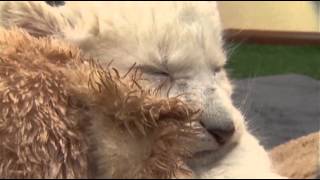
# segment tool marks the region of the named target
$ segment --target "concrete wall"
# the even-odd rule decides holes
[[[220,11],[222,22],[225,28],[255,29],[272,30],[304,31],[319,31],[319,3],[312,1],[239,1],[219,1],[218,6]]]

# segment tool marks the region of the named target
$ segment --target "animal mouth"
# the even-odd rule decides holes
[[[228,152],[234,149],[238,143],[236,142],[226,141],[222,138],[220,136],[213,134],[211,134],[209,135],[211,140],[206,142],[203,149],[202,147],[201,149],[193,152],[192,158],[198,159],[200,158],[211,157],[213,156],[217,158],[221,157],[227,153]]]
[[[226,142],[225,138],[223,138],[217,134],[213,133],[211,135],[220,146],[224,146],[225,145],[227,141]]]
[[[209,132],[201,122],[194,124],[194,128],[195,128],[199,129],[199,133],[197,139],[197,143],[192,145],[191,150],[191,159],[205,158],[208,157],[216,156],[216,154],[221,154],[220,151],[225,152],[226,150],[233,149],[233,146],[238,143],[236,143],[237,141],[232,140],[229,138],[224,138],[227,136],[220,132],[214,132],[216,131]]]

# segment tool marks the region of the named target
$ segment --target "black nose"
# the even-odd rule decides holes
[[[215,138],[218,143],[222,145],[229,141],[233,135],[235,131],[234,123],[229,121],[225,122],[213,122],[209,124],[201,122],[200,122],[203,127]]]

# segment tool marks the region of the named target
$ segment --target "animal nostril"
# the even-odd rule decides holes
[[[234,129],[230,130],[220,129],[209,129],[208,132],[216,139],[219,144],[224,144],[231,138],[234,133],[235,130]]]
[[[208,127],[201,122],[201,125],[215,138],[218,143],[222,145],[229,141],[233,135],[235,131],[235,128],[233,123],[230,123],[232,122],[223,125],[219,125],[213,126]]]

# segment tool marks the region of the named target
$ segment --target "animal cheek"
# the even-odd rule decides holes
[[[218,86],[229,96],[231,96],[233,92],[233,86],[232,84],[227,77],[227,75],[224,71],[220,73],[220,77],[216,80],[218,81],[216,81]]]
[[[202,105],[203,100],[203,96],[201,96],[201,89],[196,88],[192,86],[191,87],[189,83],[176,83],[172,85],[170,91],[170,97],[179,96],[180,99],[190,105],[195,106],[200,108],[201,103]]]

